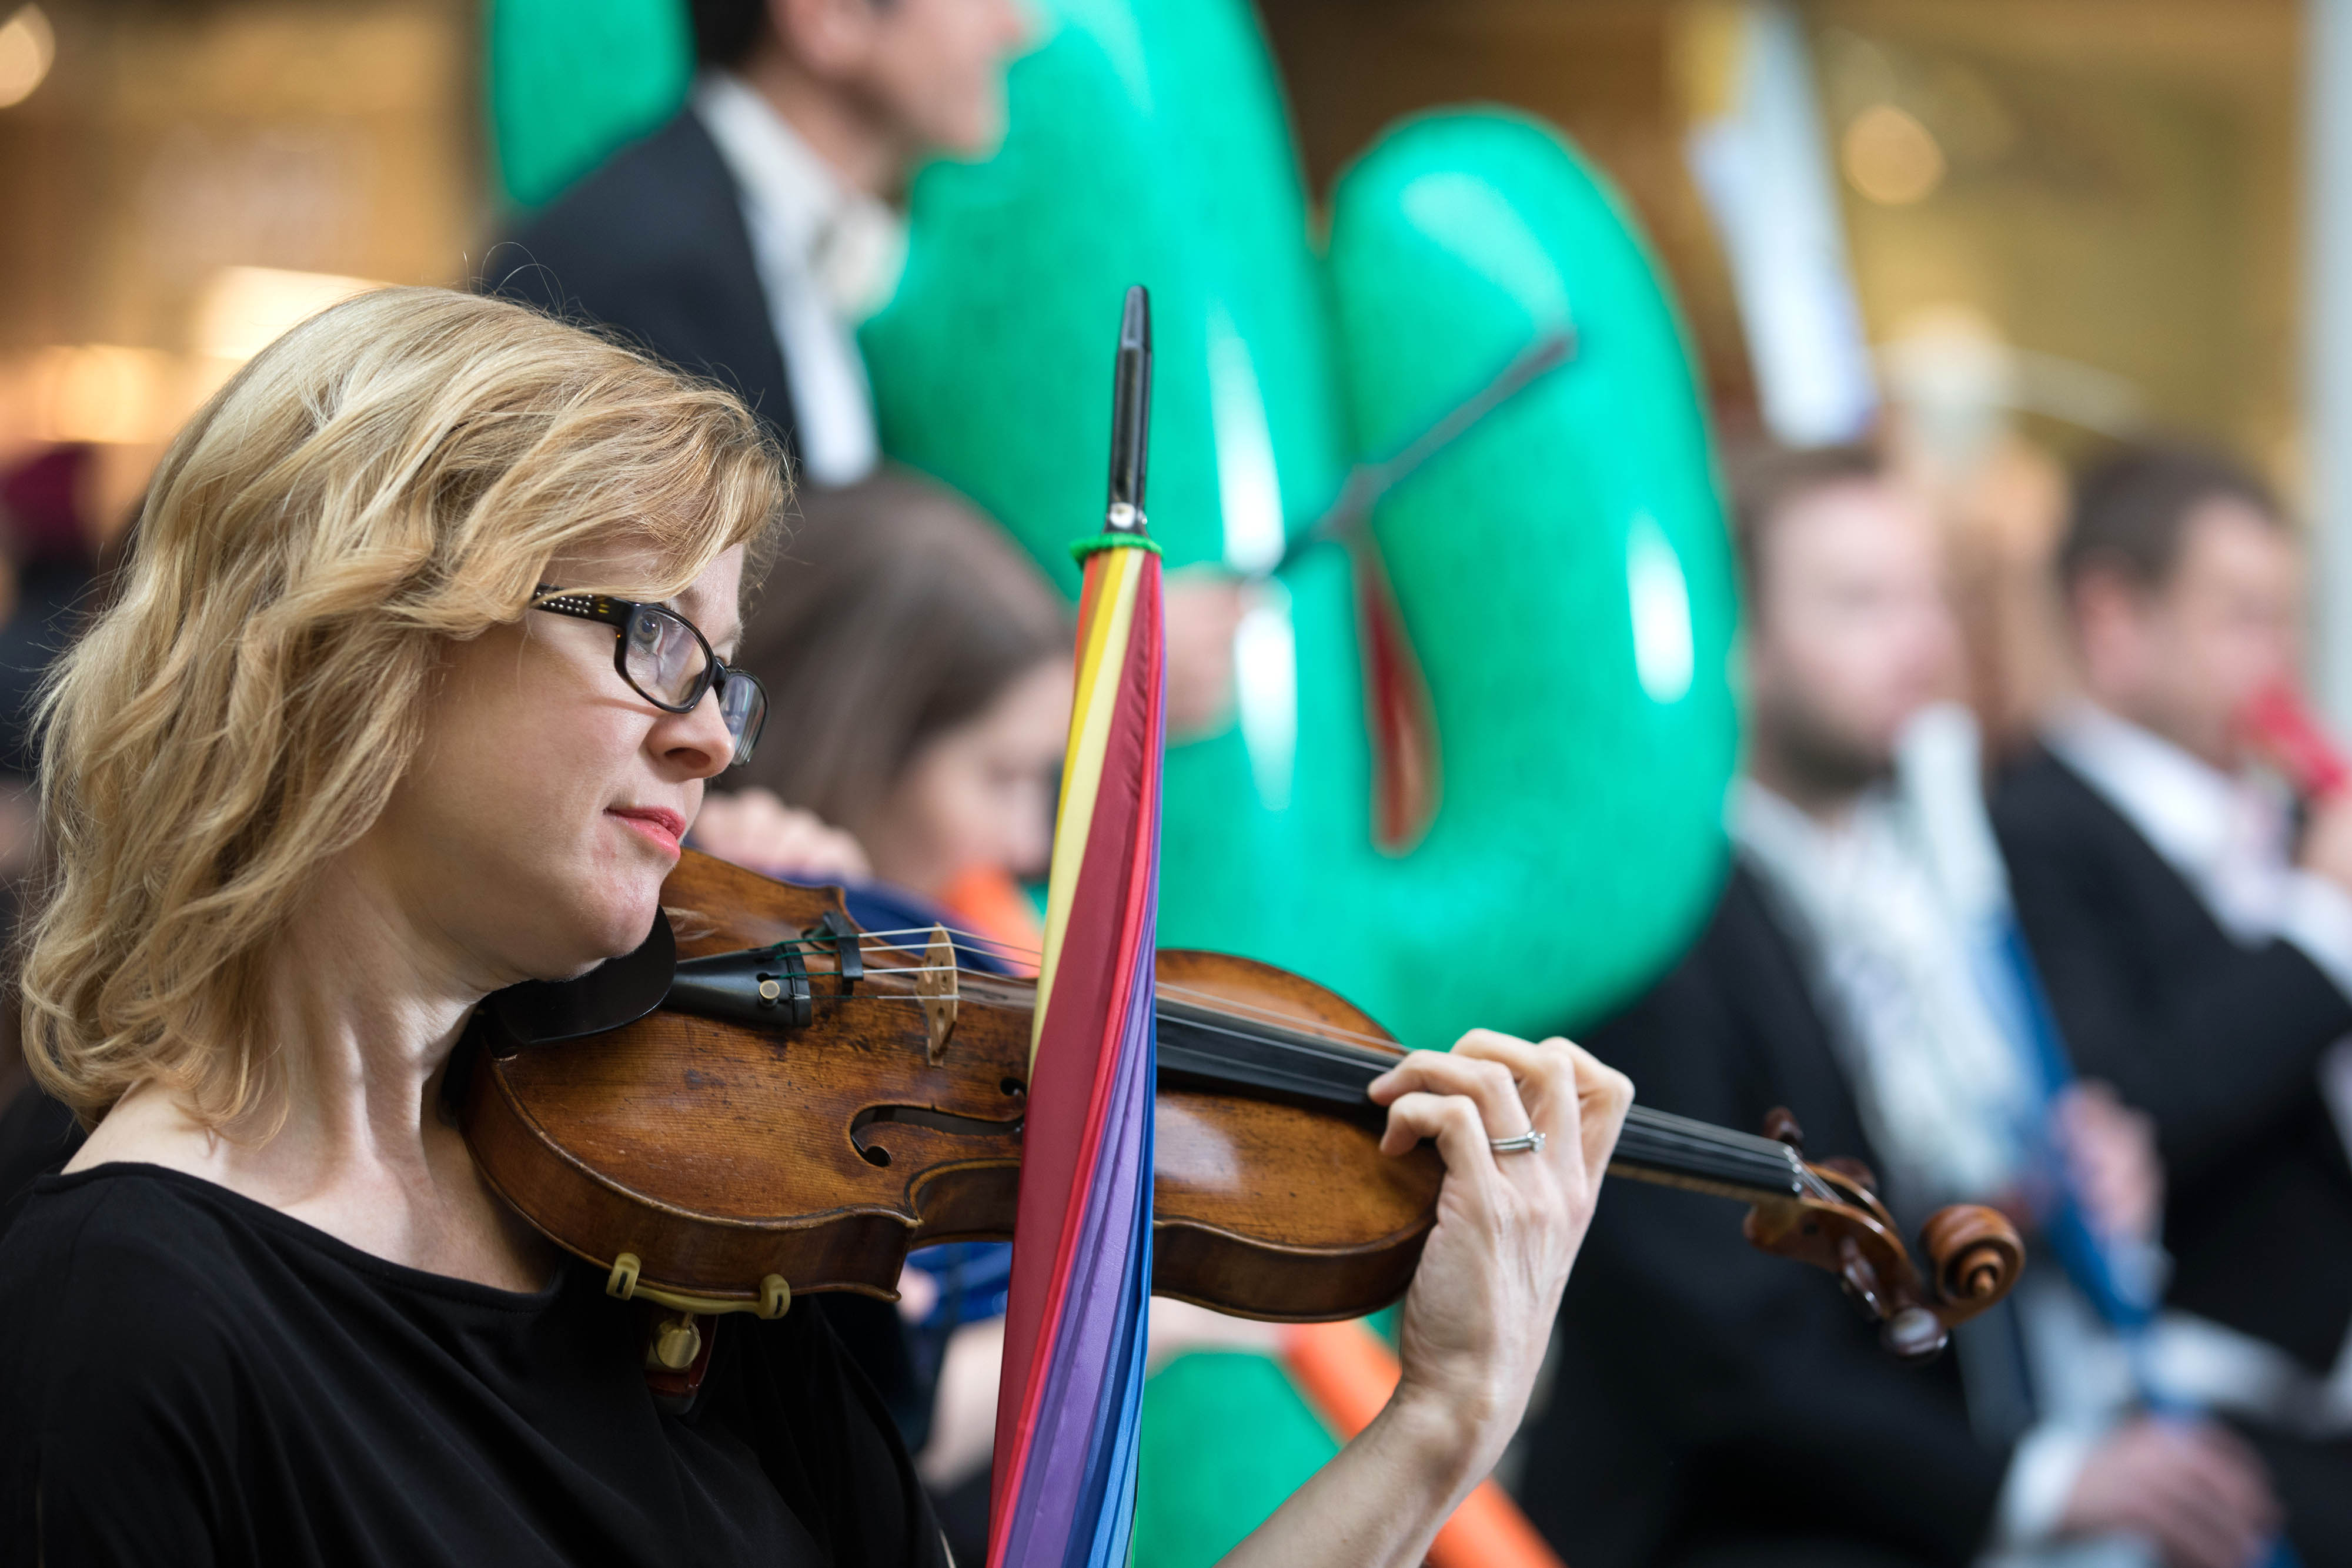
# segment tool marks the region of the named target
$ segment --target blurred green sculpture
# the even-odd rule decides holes
[[[544,204],[627,141],[654,131],[683,103],[692,76],[695,52],[684,0],[495,0],[487,9],[490,122],[502,185],[510,202],[526,208]]]
[[[1547,332],[1572,332],[1573,355],[1389,494],[1371,524],[1434,716],[1437,810],[1417,844],[1393,854],[1376,842],[1359,601],[1347,550],[1310,547],[1280,572],[1241,642],[1239,719],[1228,733],[1173,750],[1168,763],[1161,941],[1242,952],[1302,972],[1353,998],[1413,1045],[1442,1045],[1473,1023],[1545,1033],[1587,1020],[1649,979],[1704,917],[1723,862],[1719,817],[1735,742],[1727,671],[1734,595],[1698,402],[1674,312],[1619,204],[1578,154],[1541,126],[1495,113],[1435,116],[1393,131],[1339,183],[1325,268],[1308,248],[1308,216],[1270,66],[1247,9],[1236,0],[1064,0],[1043,47],[1013,68],[1010,138],[988,163],[932,166],[915,186],[911,260],[898,296],[863,333],[887,450],[975,497],[1068,582],[1064,542],[1092,525],[1108,413],[1105,329],[1129,281],[1153,288],[1158,342],[1150,520],[1171,564],[1263,570],[1337,499],[1350,465],[1402,448]]]

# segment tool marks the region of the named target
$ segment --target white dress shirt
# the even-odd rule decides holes
[[[2179,873],[2225,932],[2249,947],[2281,939],[2300,950],[2347,996],[2352,996],[2352,894],[2292,863],[2293,805],[2285,789],[2261,776],[2227,774],[2163,737],[2086,701],[2069,706],[2042,737],[2051,751],[2091,785]],[[2322,1437],[2352,1433],[2352,1339],[2326,1379],[2314,1379],[2281,1350],[2236,1331],[2185,1313],[2168,1312],[2159,1318],[2150,1355],[2152,1376],[2183,1398]],[[2348,1146],[2352,1145],[2352,1041],[2340,1041],[2322,1059],[2318,1085]]]
[[[1730,811],[1733,835],[1784,917],[1793,920],[1822,1012],[1895,1201],[1910,1214],[1949,1201],[1984,1201],[2020,1179],[2042,1113],[2040,1086],[2000,1010],[1984,989],[1971,933],[1977,904],[2008,896],[1984,810],[1975,726],[1961,709],[1936,709],[1917,716],[1906,735],[1893,780],[1867,791],[1837,823],[1822,822],[1749,779],[1736,784]],[[2034,1421],[2016,1441],[1980,1568],[2154,1568],[2152,1556],[2135,1541],[2058,1539],[2055,1531],[2084,1463],[2130,1403],[2134,1392],[2123,1349],[2062,1275],[2030,1270],[2013,1301],[2035,1398]],[[1959,1351],[1965,1381],[1973,1364],[1965,1343]]]
[[[2264,778],[2228,775],[2175,744],[2086,701],[2072,705],[2044,737],[2051,750],[2102,795],[2182,877],[2228,934],[2250,946],[2278,937],[2299,948],[2347,994],[2352,997],[2352,895],[2326,879],[2298,869],[2292,862],[2293,810],[2287,792]]]
[[[873,470],[879,455],[871,390],[855,336],[856,325],[888,299],[905,262],[905,222],[890,205],[846,183],[758,92],[730,73],[709,71],[697,82],[692,106],[734,177],[793,400],[799,471],[807,480],[826,487],[852,484]]]
[[[1951,1201],[1984,1202],[2019,1179],[2027,1132],[2040,1111],[2017,1050],[2004,1036],[1971,969],[1968,944],[1937,878],[1910,801],[1899,788],[1867,790],[1834,826],[1816,820],[1751,779],[1734,785],[1732,821],[1736,840],[1787,915],[1801,922],[1830,1030],[1898,1212],[1916,1217]]]

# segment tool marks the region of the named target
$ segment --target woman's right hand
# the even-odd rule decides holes
[[[830,826],[811,812],[790,807],[769,789],[754,788],[735,793],[708,793],[690,832],[694,846],[724,860],[763,873],[811,883],[869,879],[871,868],[861,844],[846,831]]]

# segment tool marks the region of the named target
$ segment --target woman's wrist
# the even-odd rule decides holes
[[[1490,1435],[1488,1424],[1438,1391],[1408,1383],[1401,1385],[1376,1417],[1269,1519],[1223,1559],[1220,1568],[1297,1568],[1302,1564],[1372,1568],[1408,1568],[1423,1561],[1432,1539],[1493,1464],[1485,1441]]]
[[[1447,1508],[1475,1487],[1490,1469],[1501,1445],[1494,1437],[1498,1420],[1489,1402],[1473,1400],[1407,1381],[1402,1382],[1372,1427],[1381,1431],[1382,1447],[1391,1448],[1404,1473],[1425,1480]]]

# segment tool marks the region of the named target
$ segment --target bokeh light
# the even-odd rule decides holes
[[[200,356],[240,364],[301,320],[341,300],[385,285],[367,278],[289,269],[239,266],[221,268],[207,281],[197,302],[194,320],[194,347]]]
[[[23,102],[41,85],[54,59],[55,47],[54,32],[47,16],[37,5],[27,4],[16,8],[0,26],[0,110]]]
[[[1902,205],[1924,200],[1942,183],[1948,170],[1945,153],[1934,136],[1917,118],[1892,103],[1879,103],[1864,110],[1850,123],[1843,140],[1843,164],[1848,179],[1864,196],[1881,204]]]

